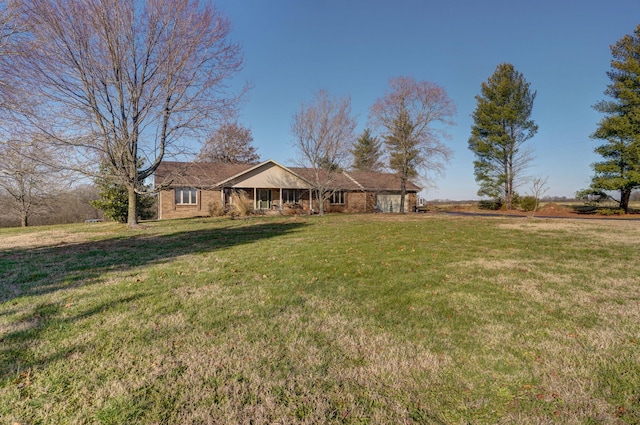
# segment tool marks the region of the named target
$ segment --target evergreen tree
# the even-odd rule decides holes
[[[476,96],[477,107],[472,115],[474,122],[469,140],[469,149],[475,153],[474,173],[479,186],[478,195],[496,198],[504,202],[507,208],[511,210],[515,191],[523,171],[531,160],[530,150],[525,148],[524,143],[534,136],[538,128],[531,118],[532,109],[536,93],[530,90],[530,84],[525,79],[522,73],[518,72],[510,63],[499,64],[493,75],[481,87],[481,95]]]
[[[626,35],[611,47],[612,56],[611,69],[607,74],[611,81],[604,93],[614,99],[609,101],[602,101],[594,105],[594,109],[605,114],[598,127],[591,137],[606,141],[603,145],[596,147],[595,152],[602,156],[604,160],[592,164],[595,173],[592,178],[591,189],[595,191],[620,191],[619,207],[628,213],[631,192],[640,186],[640,24],[635,30],[633,35]]]
[[[408,180],[413,178],[418,175],[417,167],[423,159],[420,151],[418,142],[413,135],[415,126],[406,111],[401,111],[396,118],[391,131],[385,138],[386,147],[389,153],[389,167],[397,172],[401,181],[401,206],[404,207],[403,202],[406,191],[406,184]],[[401,208],[403,213],[405,211]]]
[[[367,128],[363,132],[354,145],[351,151],[354,158],[353,159],[352,169],[356,171],[364,171],[375,172],[380,171],[383,167],[383,163],[381,162],[382,152],[382,143],[375,137],[371,135],[371,130]]]
[[[93,207],[102,211],[106,217],[120,223],[126,223],[128,219],[129,195],[127,187],[123,184],[117,183],[113,176],[108,174],[104,165],[102,168],[103,175],[95,180],[99,190],[99,195],[100,199],[89,202]],[[155,216],[154,207],[155,203],[155,199],[148,195],[136,194],[137,200],[137,208],[138,218],[144,220],[150,219]]]

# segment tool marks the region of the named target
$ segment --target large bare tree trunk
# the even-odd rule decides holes
[[[134,187],[128,187],[128,214],[127,223],[128,227],[135,227],[138,225],[137,202],[137,197]]]
[[[324,202],[325,204],[325,199],[323,194],[319,189],[317,192],[316,190],[318,202],[318,214],[320,215],[324,215],[325,211],[325,207]]]

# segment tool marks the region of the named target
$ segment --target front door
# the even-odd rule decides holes
[[[259,189],[258,192],[258,208],[261,209],[270,209],[271,207],[271,190],[269,189]]]

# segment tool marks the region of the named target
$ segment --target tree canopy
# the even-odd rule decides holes
[[[531,151],[523,145],[536,134],[538,127],[531,118],[536,92],[531,90],[522,73],[518,72],[512,64],[504,63],[499,65],[487,82],[482,83],[480,95],[476,96],[477,106],[472,115],[474,122],[468,144],[471,151],[475,154],[474,169],[475,178],[479,185],[478,195],[497,198],[504,202],[507,209],[511,209],[516,187],[523,181],[523,171],[531,161]]]
[[[447,134],[444,127],[454,124],[452,120],[456,113],[456,107],[443,88],[431,82],[419,81],[409,77],[398,77],[390,80],[390,88],[384,96],[376,100],[370,111],[370,120],[373,126],[380,130],[389,156],[389,166],[398,173],[401,183],[401,195],[400,212],[404,212],[404,205],[407,181],[421,173],[426,181],[429,174],[441,171],[444,161],[448,160],[451,152],[442,140]]]
[[[252,145],[253,139],[250,129],[243,126],[236,122],[231,122],[222,124],[207,141],[201,150],[198,159],[207,162],[241,164],[250,164],[259,162],[260,158],[255,147]]]
[[[165,156],[188,153],[189,143],[233,113],[238,99],[225,91],[225,81],[240,70],[242,62],[239,46],[228,41],[231,24],[210,3],[196,0],[160,0],[145,2],[134,0],[23,0],[17,19],[24,32],[17,54],[5,59],[5,65],[22,85],[22,93],[33,101],[25,111],[34,125],[60,145],[65,145],[68,163],[81,163],[79,171],[92,175],[100,175],[99,164],[106,164],[111,175],[127,188],[129,200],[128,225],[137,225],[136,192],[142,191],[145,179],[151,175]]]
[[[612,100],[604,100],[593,106],[595,110],[606,115],[600,122],[598,128],[592,135],[593,139],[603,140],[606,142],[594,149],[604,160],[593,163],[594,174],[591,184],[591,189],[597,191],[619,191],[619,207],[628,213],[631,192],[640,186],[640,24],[631,35],[626,35],[610,48],[612,55],[611,70],[606,73],[611,81],[604,93]]]

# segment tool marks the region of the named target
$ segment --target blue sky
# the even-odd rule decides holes
[[[325,89],[334,96],[351,96],[352,111],[358,120],[358,134],[366,127],[370,105],[384,94],[391,77],[407,76],[436,83],[444,87],[457,106],[456,126],[449,128],[451,139],[446,142],[454,154],[436,185],[425,194],[426,199],[477,199],[477,186],[473,174],[473,154],[468,150],[467,143],[481,83],[487,80],[499,63],[510,62],[523,74],[537,95],[532,114],[540,130],[528,143],[535,156],[527,175],[548,177],[548,196],[570,196],[590,183],[590,164],[598,159],[592,149],[599,143],[589,138],[601,117],[591,106],[604,98],[611,57],[609,46],[640,25],[640,0],[439,0],[219,0],[214,3],[233,22],[232,40],[242,45],[245,62],[244,69],[232,82],[239,87],[247,80],[254,85],[238,120],[252,130],[255,145],[262,159],[271,159],[290,166],[294,155],[290,130],[292,116],[303,102],[309,102],[316,90]],[[518,190],[526,194],[530,188],[526,185]]]

